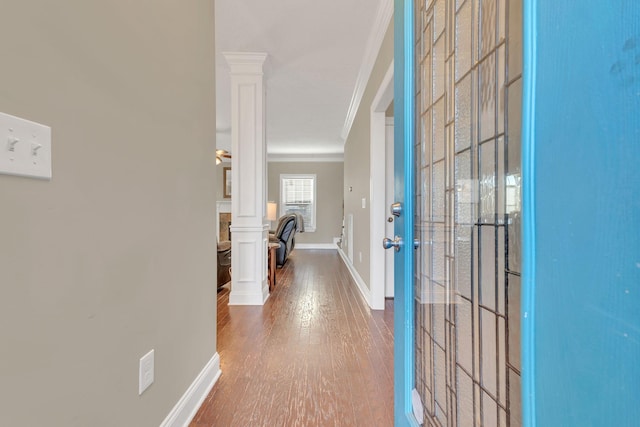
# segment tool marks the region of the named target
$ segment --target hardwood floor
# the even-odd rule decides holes
[[[294,250],[283,269],[277,270],[276,287],[264,306],[228,306],[228,289],[218,292],[218,349],[221,359],[222,375],[192,421],[191,427],[218,426],[393,426],[393,301],[388,299],[385,311],[370,311],[337,252],[332,250]]]

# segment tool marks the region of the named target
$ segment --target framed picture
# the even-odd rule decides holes
[[[223,170],[223,194],[224,198],[231,198],[231,167],[224,167]]]

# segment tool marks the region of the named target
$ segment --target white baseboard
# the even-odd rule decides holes
[[[373,309],[371,302],[370,292],[367,287],[364,281],[356,270],[352,263],[349,261],[348,257],[344,254],[343,250],[339,248],[338,251],[344,263],[348,269],[357,286],[369,307]]]
[[[309,249],[337,249],[337,245],[334,243],[296,243],[295,248],[296,249],[306,250]]]
[[[160,427],[187,427],[195,415],[212,388],[217,381],[221,374],[220,365],[220,358],[218,353],[215,353],[183,395],[160,425]]]

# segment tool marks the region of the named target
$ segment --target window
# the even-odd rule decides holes
[[[316,179],[316,175],[283,175],[280,175],[280,214],[283,215],[290,213],[300,213],[304,219],[304,224],[305,232],[311,232],[315,231],[316,221],[315,223],[316,211],[316,193],[315,189]]]

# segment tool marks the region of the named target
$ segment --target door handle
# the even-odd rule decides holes
[[[388,238],[384,238],[382,244],[384,249],[389,249],[393,247],[397,253],[403,245],[403,241],[401,237],[397,236],[393,239],[393,240]]]
[[[402,211],[402,204],[399,202],[394,202],[396,203],[391,204],[390,209],[391,214],[395,217],[399,217],[401,215]]]

